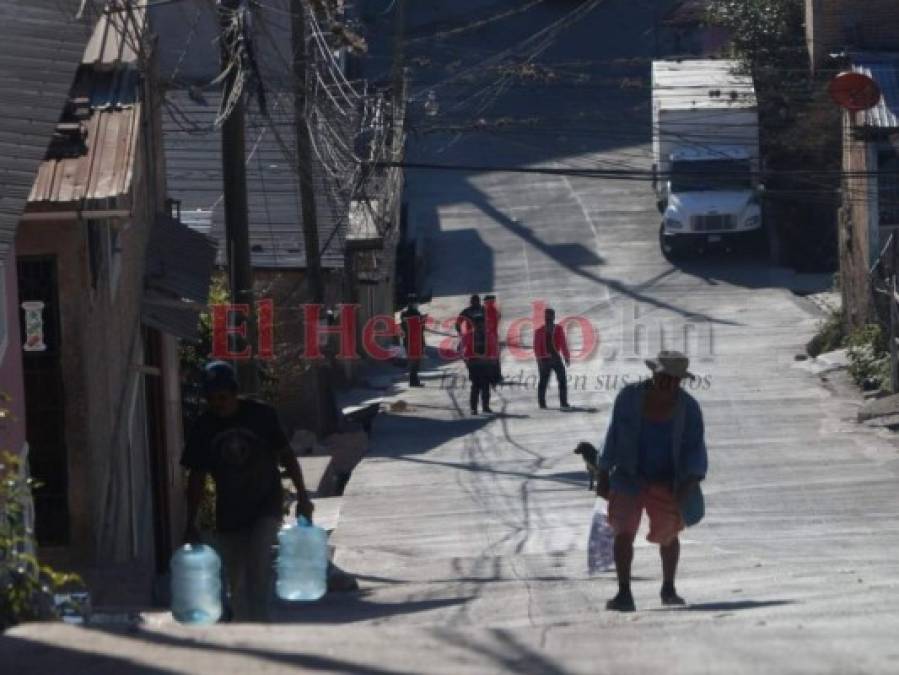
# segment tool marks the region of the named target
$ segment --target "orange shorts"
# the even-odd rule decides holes
[[[644,508],[649,518],[650,528],[647,540],[664,546],[672,542],[685,527],[680,511],[671,488],[664,484],[650,484],[635,495],[612,491],[609,498],[608,513],[609,524],[616,535],[629,535],[631,539],[636,537]]]

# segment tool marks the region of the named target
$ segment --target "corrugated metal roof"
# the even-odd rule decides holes
[[[654,61],[652,65],[653,103],[665,110],[690,109],[750,108],[756,107],[757,101],[752,76],[739,73],[740,63],[734,60],[690,59],[679,61]]]
[[[878,105],[862,114],[863,126],[867,127],[889,129],[899,129],[899,54],[885,53],[860,53],[851,55],[853,72],[863,74],[873,79],[881,89],[882,97]]]
[[[211,234],[219,243],[219,263],[225,263],[222,242],[224,238],[223,188],[220,132],[212,129],[221,98],[220,92],[204,93],[202,102],[182,90],[173,90],[166,93],[171,107],[179,110],[178,114],[163,114],[168,185],[171,196],[181,202],[182,221],[198,231]],[[250,125],[246,132],[248,197],[251,255],[252,265],[263,268],[301,269],[305,267],[305,249],[301,224],[299,191],[297,178],[276,137],[256,111],[248,117],[260,121],[261,126]],[[313,170],[322,267],[343,268],[349,203],[345,187],[329,176],[316,164]],[[292,121],[292,97],[280,98],[277,121]],[[289,150],[296,147],[291,123],[279,124],[278,132]],[[347,130],[347,143],[352,146],[353,134]]]
[[[106,11],[100,16],[82,57],[82,64],[94,67],[95,69],[114,68],[124,65],[135,65],[138,60],[137,45],[133,36],[142,34],[146,26],[146,0],[135,0],[130,3],[131,11],[121,11],[121,4],[111,3]]]
[[[41,165],[29,196],[29,206],[36,210],[65,207],[93,210],[129,208],[135,156],[138,145],[140,128],[140,105],[136,104],[138,79],[133,69],[97,73],[91,68],[83,68],[72,90],[72,100],[82,99],[91,103],[88,119],[81,119],[70,110],[65,120],[81,129],[80,133],[56,134],[48,150],[46,159]]]
[[[39,165],[44,158],[48,144],[67,98],[89,33],[88,27],[74,18],[80,4],[79,0],[4,0],[0,5],[0,24],[4,29],[4,36],[0,43],[0,99],[3,103],[0,119],[0,261],[5,260],[16,231]]]
[[[191,339],[196,337],[199,311],[207,304],[210,281],[214,266],[216,253],[216,244],[214,240],[191,229],[178,221],[164,215],[158,218],[151,231],[146,254],[146,280],[147,290],[143,299],[142,314],[145,323],[177,337]]]

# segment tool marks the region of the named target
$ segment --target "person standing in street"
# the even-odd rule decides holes
[[[496,296],[492,294],[484,296],[484,308],[486,321],[487,341],[487,355],[490,361],[491,370],[490,381],[490,385],[494,388],[503,382],[503,378],[501,368],[501,362],[499,332],[499,327],[501,319],[501,314],[496,303]]]
[[[635,605],[630,586],[633,545],[644,510],[649,518],[648,541],[659,545],[663,576],[661,599],[663,606],[685,605],[675,588],[675,579],[680,553],[679,532],[688,526],[698,523],[704,515],[703,497],[699,485],[706,475],[708,462],[702,413],[698,402],[681,387],[682,379],[695,377],[688,370],[689,360],[680,352],[661,351],[656,358],[645,361],[652,372],[652,380],[627,385],[616,397],[600,458],[597,494],[608,500],[608,522],[614,534],[614,554],[619,593],[607,603],[607,610],[634,611]]]
[[[204,392],[208,408],[197,420],[187,439],[181,463],[188,471],[186,541],[193,543],[201,540],[196,521],[204,493],[207,474],[214,480],[216,497],[214,545],[222,560],[231,599],[232,618],[237,621],[264,621],[268,619],[273,588],[273,549],[282,521],[284,504],[279,465],[284,467],[296,490],[297,496],[296,515],[312,519],[313,505],[306,491],[301,469],[272,407],[266,404],[238,396],[238,384],[234,368],[226,362],[213,361],[204,368]]]
[[[424,387],[419,377],[419,372],[424,351],[424,338],[425,318],[419,310],[418,299],[415,294],[410,294],[407,299],[407,306],[400,314],[404,343],[409,371],[409,383],[411,387]]]
[[[538,404],[541,409],[546,409],[546,391],[551,373],[555,373],[556,378],[559,389],[560,405],[563,410],[569,408],[567,397],[567,383],[565,366],[570,364],[570,355],[567,344],[564,328],[560,325],[555,324],[555,311],[548,307],[544,313],[544,325],[536,329],[534,335],[534,350],[537,361],[539,374],[538,389]]]
[[[487,328],[486,315],[479,296],[472,294],[469,306],[459,314],[455,324],[456,331],[460,334],[462,353],[468,370],[470,382],[470,406],[472,415],[477,415],[480,401],[483,412],[492,413],[490,406],[490,392],[491,366],[487,351]]]

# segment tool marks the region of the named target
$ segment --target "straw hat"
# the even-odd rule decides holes
[[[678,379],[695,379],[695,375],[688,371],[689,363],[689,359],[681,352],[664,350],[659,352],[655,359],[646,359],[645,363],[650,370],[655,374],[665,374]]]

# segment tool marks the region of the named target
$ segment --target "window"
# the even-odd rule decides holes
[[[118,226],[112,225],[107,228],[107,255],[109,270],[109,275],[110,295],[114,299],[116,294],[121,274],[121,260],[122,256],[121,237],[121,230]]]
[[[121,273],[121,259],[122,255],[121,236],[122,228],[115,224],[101,220],[88,220],[87,225],[88,246],[91,283],[91,288],[95,292],[108,282],[111,299],[115,297]]]
[[[106,261],[105,250],[107,245],[103,221],[89,220],[87,223],[88,250],[91,281],[91,287],[95,292],[99,287],[105,275],[106,269]]]

